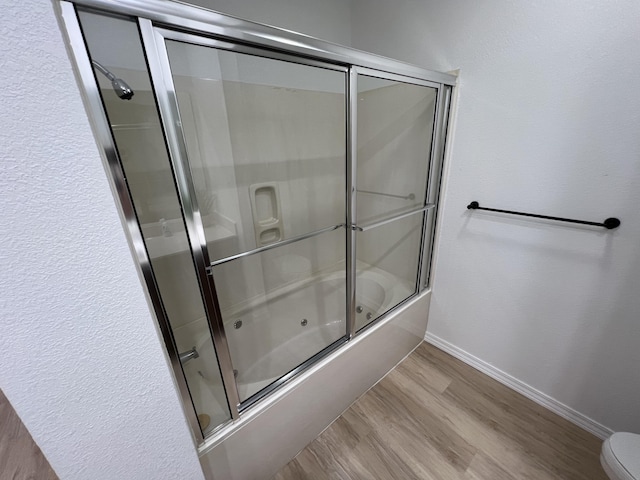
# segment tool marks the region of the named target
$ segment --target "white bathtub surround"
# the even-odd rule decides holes
[[[636,61],[640,4],[634,0],[541,2],[516,3],[499,0],[490,2],[354,0],[352,14],[354,47],[445,70],[461,67],[459,109],[443,208],[439,215],[440,231],[429,333],[600,425],[613,430],[640,432],[638,365],[640,361],[640,294],[640,251],[637,244],[640,236],[640,139],[640,95],[640,62]],[[597,221],[613,216],[622,219],[622,226],[613,232],[469,211],[464,207],[474,199],[487,206]]]
[[[370,388],[407,355],[422,341],[426,327],[428,306],[431,293],[427,291],[413,299],[393,314],[351,341],[348,348],[334,352],[267,399],[264,403],[249,410],[233,429],[224,429],[213,438],[206,442],[200,450],[203,468],[213,480],[239,480],[251,478],[269,478],[273,475],[311,441],[360,396]]]
[[[302,282],[297,281],[240,303],[222,312],[229,345],[237,375],[236,380],[241,400],[245,400],[326,347],[344,337],[346,329],[344,263],[339,263],[312,276]],[[201,357],[190,361],[184,366],[197,412],[212,416],[211,428],[227,419],[226,400],[221,396],[215,356],[206,319],[202,318],[174,330],[179,351],[186,351],[195,346]],[[385,271],[358,261],[359,306],[363,307],[356,319],[356,329],[359,329],[408,297],[414,291],[407,282]]]

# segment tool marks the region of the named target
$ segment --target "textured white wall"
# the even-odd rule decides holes
[[[188,3],[249,20],[291,30],[332,42],[344,45],[350,45],[351,39],[351,2],[339,0],[211,0],[185,0]]]
[[[0,125],[1,147],[0,202],[3,206],[0,227],[2,239],[0,279],[0,385],[59,476],[64,479],[148,479],[203,478],[199,463],[122,228],[50,2],[17,3],[2,0],[0,59],[4,87],[0,90]]]
[[[2,296],[0,303],[0,385],[61,479],[165,478],[202,478],[200,467],[155,328],[131,257],[50,2],[30,2],[24,6],[2,0],[0,59],[3,75],[0,117],[1,153],[0,198],[3,208],[0,230],[5,241],[0,253],[3,264],[0,274]],[[218,2],[219,10],[348,44],[350,40],[349,5],[338,2],[276,2]]]
[[[496,0],[487,2],[403,0],[353,0],[352,46],[440,70],[462,69],[457,127],[445,197],[428,331],[612,429],[640,431],[638,366],[640,362],[640,296],[637,289],[640,282],[640,135],[640,59],[638,55],[640,4],[632,0],[613,1],[515,2]],[[600,221],[615,215],[623,221],[622,228],[611,233],[537,221],[466,212],[465,206],[473,199],[488,206]]]

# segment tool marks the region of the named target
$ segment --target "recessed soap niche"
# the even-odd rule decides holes
[[[284,233],[278,182],[268,182],[266,183],[253,184],[249,188],[250,199],[252,211],[256,243],[258,247],[271,244],[279,241],[284,238]]]

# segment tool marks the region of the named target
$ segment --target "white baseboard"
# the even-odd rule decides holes
[[[454,345],[432,334],[427,332],[424,340],[485,374],[560,416],[602,439],[609,437],[614,431],[532,387]]]

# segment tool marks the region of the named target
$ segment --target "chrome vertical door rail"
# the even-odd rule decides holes
[[[60,14],[68,40],[71,55],[75,61],[77,78],[82,87],[83,99],[90,118],[94,134],[103,154],[103,160],[111,188],[119,200],[120,212],[126,223],[126,231],[133,247],[135,256],[146,285],[149,298],[163,338],[173,370],[182,401],[183,410],[191,427],[196,443],[200,444],[203,440],[203,435],[180,362],[177,348],[172,334],[172,330],[161,299],[144,240],[138,221],[109,122],[106,116],[99,88],[97,83],[74,5],[70,2],[60,1]]]
[[[346,178],[347,192],[346,205],[347,227],[346,258],[347,326],[347,336],[350,340],[355,333],[356,303],[356,234],[355,226],[357,221],[356,214],[356,192],[357,170],[357,99],[358,95],[357,84],[357,72],[354,66],[349,69],[347,91],[347,173]]]
[[[443,89],[440,85],[437,90],[435,103],[431,142],[431,146],[425,196],[425,205],[429,202],[430,185],[435,171],[434,165],[434,161],[437,157],[436,153],[438,144],[441,118],[441,109],[443,102]],[[417,283],[416,286],[418,293],[425,288],[425,280],[428,268],[430,250],[428,247],[430,243],[428,236],[430,230],[429,226],[433,219],[433,212],[425,211],[423,216],[421,246],[419,256]]]
[[[177,100],[164,39],[154,28],[151,21],[146,19],[138,19],[141,37],[144,45],[153,86],[159,106],[161,119],[169,147],[171,162],[174,170],[186,224],[192,254],[203,298],[207,319],[215,348],[232,418],[239,419],[239,396],[233,372],[233,367],[213,278],[210,274],[210,261],[206,239],[189,164],[184,135],[182,129]]]
[[[421,256],[421,271],[419,279],[419,291],[429,287],[436,221],[439,205],[439,196],[444,157],[452,88],[447,85],[441,85],[438,91],[434,138],[432,148],[426,202],[435,204],[436,208],[427,212],[425,217],[423,237],[423,248]]]

